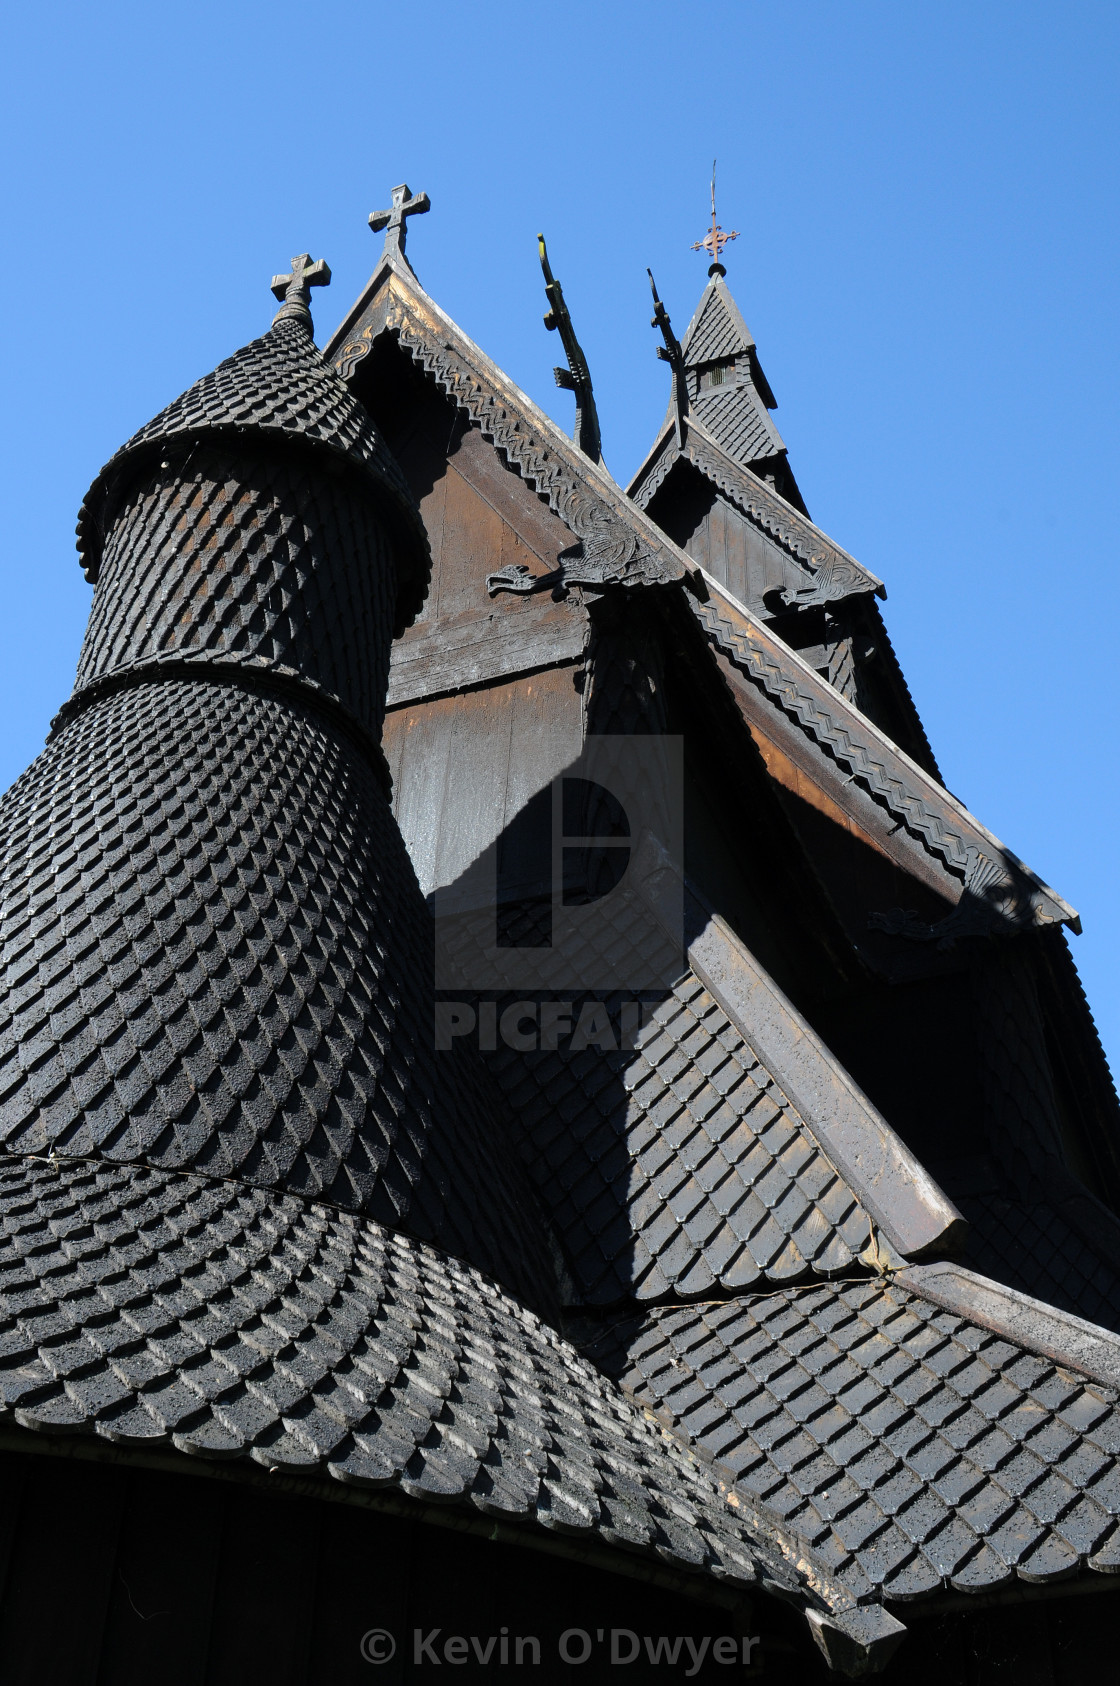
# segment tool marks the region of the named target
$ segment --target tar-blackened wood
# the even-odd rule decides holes
[[[68,1460],[48,1460],[31,1471],[22,1492],[0,1613],[0,1676],[7,1686],[39,1686],[46,1679],[72,1686],[96,1686],[104,1636],[116,1576],[120,1533],[127,1496],[127,1482],[93,1466],[72,1466]]]
[[[751,337],[717,267],[681,349],[656,303],[677,383],[675,409],[627,496],[541,414],[424,294],[404,257],[405,216],[428,205],[396,187],[381,263],[327,357],[312,344],[308,286],[329,272],[298,255],[279,319],[134,436],[95,481],[79,519],[79,549],[97,593],[77,682],[42,757],[4,800],[0,977],[0,1681],[85,1686],[342,1686],[371,1678],[362,1636],[393,1635],[379,1680],[404,1682],[433,1666],[531,1666],[538,1681],[570,1679],[559,1636],[589,1633],[588,1679],[606,1678],[612,1629],[632,1641],[635,1679],[665,1645],[691,1680],[727,1678],[711,1638],[759,1634],[752,1679],[811,1686],[830,1668],[911,1686],[972,1686],[1008,1667],[1035,1686],[1082,1686],[1116,1623],[1120,1517],[1120,1218],[1118,1106],[1061,930],[1078,916],[944,789],[875,602],[884,584],[806,518]],[[564,790],[565,904],[593,912],[579,928],[576,1000],[529,1003],[509,949],[549,949],[554,933],[552,781],[621,735],[682,751],[683,862],[668,859],[671,816],[624,842],[617,792]],[[421,896],[457,888],[492,917],[495,993],[512,988],[523,1035],[434,1031],[433,931]],[[592,835],[618,843],[613,898]],[[476,940],[460,921],[463,990]]]
[[[51,1539],[37,1577],[10,1571],[0,1594],[0,1675],[6,1686],[233,1686],[359,1686],[373,1677],[360,1649],[364,1634],[378,1627],[394,1635],[397,1652],[376,1677],[397,1684],[431,1675],[429,1657],[415,1662],[416,1635],[433,1635],[438,1667],[448,1636],[467,1636],[466,1676],[482,1674],[469,1636],[483,1649],[493,1635],[490,1666],[500,1669],[503,1628],[512,1666],[516,1637],[537,1637],[541,1661],[526,1647],[522,1664],[543,1684],[607,1676],[561,1662],[558,1641],[565,1628],[584,1628],[608,1668],[611,1628],[649,1636],[708,1635],[707,1655],[692,1679],[718,1682],[730,1672],[710,1657],[713,1637],[759,1635],[751,1674],[765,1686],[823,1686],[831,1677],[796,1620],[771,1599],[732,1613],[575,1563],[413,1522],[317,1501],[267,1496],[191,1474],[173,1475],[32,1456],[12,1460],[31,1491],[17,1523],[19,1556]],[[1103,1593],[996,1609],[965,1602],[949,1616],[917,1617],[913,1632],[880,1679],[887,1686],[974,1686],[977,1681],[1028,1679],[1040,1686],[1081,1686],[1104,1666],[1115,1631],[1118,1595],[1105,1579]],[[1032,1637],[1032,1674],[1023,1676],[1019,1640],[1026,1620]],[[130,1625],[119,1612],[122,1575],[136,1603]],[[192,1570],[192,1555],[208,1560]]]
[[[435,1637],[437,1667],[460,1660],[442,1651],[448,1636],[466,1636],[468,1677],[475,1675],[474,1636],[496,1670],[502,1667],[501,1639],[507,1637],[506,1666],[516,1666],[515,1638],[534,1637],[520,1658],[536,1682],[567,1681],[578,1671],[559,1658],[559,1637],[567,1628],[677,1635],[764,1634],[784,1682],[811,1684],[826,1678],[808,1641],[779,1609],[767,1610],[761,1630],[750,1609],[713,1607],[575,1562],[427,1524],[419,1505],[415,1521],[327,1502],[265,1493],[233,1483],[48,1457],[9,1455],[5,1461],[28,1489],[16,1523],[16,1553],[0,1594],[0,1679],[10,1686],[142,1686],[357,1686],[373,1677],[361,1650],[364,1634],[379,1628],[393,1635],[397,1652],[376,1676],[391,1683],[428,1678],[433,1665],[425,1652],[416,1662],[416,1634]],[[694,1679],[720,1681],[727,1672],[708,1657]],[[595,1651],[609,1659],[609,1639]]]
[[[394,810],[425,893],[449,885],[496,840],[525,804],[578,756],[582,740],[582,701],[577,685],[578,669],[569,666],[389,711],[383,741],[394,783]]]
[[[766,613],[766,594],[784,588],[793,590],[805,585],[809,577],[764,529],[746,519],[691,463],[680,461],[649,504],[649,513],[681,547],[755,612]]]
[[[198,1482],[175,1483],[142,1474],[132,1478],[91,1466],[109,1495],[123,1482],[125,1502],[105,1626],[104,1655],[113,1659],[112,1686],[197,1686],[207,1678],[207,1657],[223,1639],[211,1630],[217,1580],[222,1573],[227,1497]],[[255,1612],[246,1608],[243,1626],[253,1627]]]
[[[216,1583],[217,1592],[207,1648],[207,1686],[236,1686],[253,1677],[276,1682],[278,1686],[302,1686],[310,1672],[319,1577],[326,1568],[323,1538],[324,1508],[302,1499],[280,1504],[255,1494],[238,1494],[226,1507]],[[292,1597],[294,1587],[305,1589],[302,1596]]]

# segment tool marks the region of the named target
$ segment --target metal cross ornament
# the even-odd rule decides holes
[[[426,213],[430,208],[430,199],[426,193],[412,194],[407,184],[401,184],[393,188],[391,209],[371,213],[368,220],[372,232],[386,231],[383,256],[395,253],[404,258],[407,232],[406,220],[410,215]]]
[[[702,241],[694,243],[691,249],[698,251],[706,250],[712,260],[708,273],[710,277],[716,274],[725,275],[726,271],[720,260],[722,249],[728,243],[739,237],[739,231],[724,232],[718,223],[716,217],[715,188],[715,160],[713,160],[713,173],[711,183],[711,227]]]
[[[292,258],[290,275],[274,275],[270,284],[273,294],[284,302],[274,319],[273,325],[283,320],[297,320],[312,329],[309,288],[330,284],[331,272],[325,261],[321,259],[312,264],[308,253],[301,253]]]

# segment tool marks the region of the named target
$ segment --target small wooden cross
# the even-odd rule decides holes
[[[404,258],[407,232],[406,220],[410,215],[425,213],[430,209],[430,199],[426,193],[412,194],[408,185],[402,183],[392,189],[390,209],[370,214],[368,221],[373,232],[386,231],[383,256],[394,252]]]
[[[290,275],[274,275],[270,285],[275,296],[283,301],[281,308],[274,319],[274,324],[282,320],[300,320],[310,328],[312,324],[309,302],[309,289],[314,286],[328,285],[331,280],[331,271],[325,261],[321,259],[312,264],[308,253],[301,253],[292,258]]]
[[[723,246],[739,237],[739,231],[724,232],[716,220],[715,187],[715,161],[713,161],[713,172],[711,184],[711,227],[703,240],[692,244],[692,250],[706,250],[712,260],[709,270],[709,275],[726,273],[720,259]]]

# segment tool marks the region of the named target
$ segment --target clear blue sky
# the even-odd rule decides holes
[[[780,4],[565,0],[553,5],[195,0],[189,5],[42,3],[9,7],[0,44],[6,239],[0,615],[0,787],[32,760],[70,683],[90,598],[72,549],[75,512],[96,469],[136,427],[271,319],[268,279],[300,248],[328,258],[336,280],[314,300],[322,339],[365,281],[378,248],[364,221],[400,179],[432,195],[433,213],[414,224],[409,251],[428,290],[538,402],[569,424],[572,399],[554,388],[534,236],[543,227],[597,383],[608,465],[625,480],[663,415],[667,383],[648,323],[647,262],[681,330],[706,276],[690,244],[704,232],[710,159],[718,153],[721,221],[743,231],[728,255],[729,281],[757,340],[795,472],[815,519],[888,582],[887,622],[949,784],[983,820],[1082,911],[1086,934],[1073,945],[1113,1065],[1120,1065],[1120,934],[1114,708],[1118,639],[1117,165],[1120,158],[1120,9],[1115,2],[782,0]]]

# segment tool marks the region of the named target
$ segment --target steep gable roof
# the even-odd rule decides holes
[[[848,767],[843,782],[854,782],[889,821],[883,832],[902,832],[898,845],[935,864],[936,882],[955,905],[966,889],[979,905],[995,909],[1001,930],[1057,921],[1077,926],[1077,914],[987,831],[928,773],[921,769],[770,629],[675,545],[617,485],[601,465],[590,462],[552,421],[504,374],[422,290],[413,273],[386,257],[324,352],[345,379],[352,379],[380,336],[391,334],[580,538],[581,555],[523,583],[520,589],[560,589],[584,582],[599,589],[688,582],[684,596],[714,651],[751,682],[770,707],[793,721],[823,761]],[[836,567],[859,566],[781,499],[769,500],[768,519],[781,522],[806,550],[819,541],[826,561]]]
[[[961,1245],[965,1226],[959,1214],[736,935],[689,888],[687,920],[697,933],[689,947],[687,971],[655,1006],[634,1050],[495,1052],[490,1061],[509,1099],[525,1158],[564,1245],[580,1299],[592,1304],[701,1295],[876,1269],[883,1259],[951,1254]]]
[[[677,463],[683,460],[693,465],[780,549],[791,565],[785,596],[789,607],[808,607],[832,603],[866,592],[885,599],[886,585],[784,498],[746,464],[736,460],[704,420],[690,415],[682,439],[678,439],[675,427],[666,425],[628,487],[628,494],[643,510],[648,508]]]
[[[879,839],[887,853],[901,849],[919,877],[925,875],[919,861],[934,872],[928,880],[952,905],[942,921],[909,927],[903,912],[884,911],[880,928],[947,945],[969,932],[1010,931],[1061,922],[1079,931],[1078,914],[926,772],[718,582],[705,574],[706,595],[688,594],[689,608],[722,662],[740,706],[749,709],[764,696],[767,723],[777,717],[788,723],[798,741],[814,745],[813,763],[831,785],[841,809],[862,798],[864,821],[875,827],[875,812],[888,817]]]
[[[563,559],[560,583],[596,586],[662,584],[682,579],[692,565],[651,522],[634,520],[632,507],[606,469],[584,456],[564,432],[519,389],[422,289],[414,274],[388,254],[379,264],[362,294],[323,352],[343,379],[350,382],[380,336],[389,332],[481,431],[568,526],[582,554]]]

